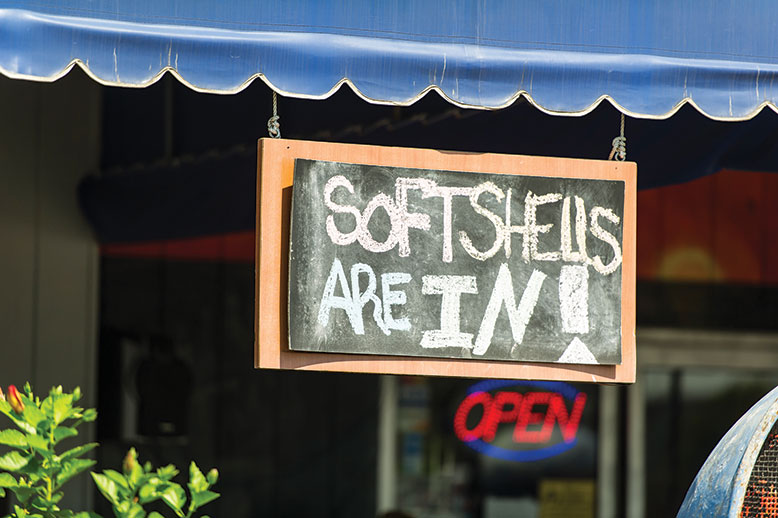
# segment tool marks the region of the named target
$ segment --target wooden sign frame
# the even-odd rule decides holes
[[[635,162],[624,162],[444,151],[262,138],[258,143],[256,250],[255,368],[288,369],[387,374],[574,381],[612,383],[632,383],[635,379],[636,197],[637,170]],[[365,355],[290,351],[288,345],[287,311],[288,307],[288,252],[294,163],[297,158],[304,159],[397,167],[567,178],[618,180],[625,181],[621,273],[622,277],[621,310],[622,352],[620,365],[589,365]]]

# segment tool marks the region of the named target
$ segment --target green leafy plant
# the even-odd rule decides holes
[[[42,400],[34,395],[28,382],[21,393],[12,384],[5,395],[0,388],[0,412],[9,418],[13,426],[0,431],[0,444],[10,451],[0,456],[0,498],[6,496],[6,490],[13,492],[17,501],[11,516],[15,518],[101,518],[93,513],[62,509],[58,505],[63,496],[62,486],[93,466],[95,461],[81,457],[96,447],[97,443],[82,444],[63,451],[60,443],[78,435],[78,427],[97,418],[97,411],[74,406],[82,396],[79,387],[70,393],[63,391],[62,387],[53,387],[48,396]],[[111,502],[116,518],[164,518],[158,511],[146,512],[144,506],[160,501],[172,509],[178,518],[192,518],[201,507],[221,496],[210,489],[218,480],[218,470],[212,469],[205,476],[193,461],[189,466],[188,499],[186,490],[172,479],[178,475],[177,467],[170,465],[155,470],[150,463],[140,464],[134,447],[126,454],[121,473],[111,470],[91,474],[99,490]]]
[[[78,425],[96,420],[97,412],[93,409],[84,409],[74,405],[81,397],[80,389],[76,388],[72,393],[63,392],[62,386],[52,388],[48,396],[42,400],[34,395],[28,382],[21,393],[12,385],[8,387],[7,398],[0,389],[0,412],[9,418],[15,427],[0,430],[0,444],[9,447],[9,451],[0,457],[0,498],[9,490],[14,493],[18,502],[11,516],[18,518],[87,518],[94,515],[86,512],[76,513],[72,510],[59,508],[58,503],[64,495],[60,488],[74,477],[93,466],[95,461],[81,457],[96,447],[97,443],[82,444],[63,451],[60,442],[78,435]]]
[[[164,518],[158,511],[151,511],[148,516],[144,506],[156,501],[162,501],[180,518],[191,518],[203,506],[221,496],[209,489],[218,481],[218,470],[212,469],[205,476],[195,463],[191,462],[189,469],[189,481],[187,485],[189,492],[188,506],[186,492],[182,486],[172,480],[179,473],[175,466],[170,465],[156,469],[148,462],[142,465],[138,461],[138,455],[133,447],[127,454],[122,465],[122,473],[112,470],[106,470],[101,474],[92,472],[92,477],[101,493],[112,505],[116,518]]]

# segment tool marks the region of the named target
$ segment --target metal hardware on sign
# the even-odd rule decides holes
[[[273,115],[268,121],[267,125],[268,131],[269,136],[273,138],[280,138],[281,136],[279,117],[277,111],[277,94],[274,90],[272,94],[273,102]]]
[[[626,161],[626,148],[625,125],[625,115],[621,112],[620,136],[615,137],[612,142],[612,149],[608,158],[610,160],[615,159],[619,161]]]

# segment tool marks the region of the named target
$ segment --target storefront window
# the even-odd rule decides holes
[[[253,264],[106,258],[101,263],[102,274],[100,364],[99,377],[98,470],[118,468],[128,448],[136,447],[142,460],[158,466],[172,463],[185,470],[191,458],[206,469],[216,465],[221,475],[215,490],[223,496],[207,508],[211,516],[261,517],[369,517],[375,514],[378,378],[371,375],[255,370],[252,364],[252,329],[254,305]],[[105,517],[114,515],[105,498],[95,498],[96,512]]]
[[[397,429],[398,507],[415,517],[473,517],[494,518],[506,516],[537,517],[594,517],[596,505],[598,390],[597,386],[544,382],[486,381],[455,379],[401,378],[399,384]]]
[[[695,476],[713,449],[728,430],[748,409],[775,386],[778,371],[758,371],[749,369],[703,368],[652,368],[641,372],[641,382],[645,383],[646,411],[646,485],[647,503],[646,516],[675,516]]]

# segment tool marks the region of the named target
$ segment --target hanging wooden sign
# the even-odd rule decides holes
[[[381,373],[620,382],[635,380],[634,323],[636,165],[632,163],[488,154],[476,154],[268,139],[259,143],[257,266],[256,366],[266,368],[298,368]]]

